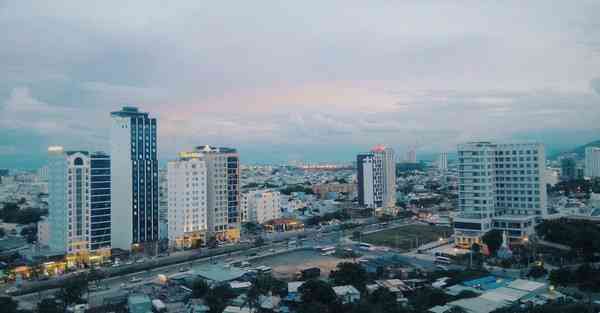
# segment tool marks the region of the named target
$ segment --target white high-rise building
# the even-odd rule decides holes
[[[214,147],[206,145],[197,147],[191,152],[180,153],[180,157],[191,156],[203,159],[206,164],[207,180],[207,228],[209,233],[214,235],[221,240],[238,240],[240,233],[241,213],[240,215],[239,170],[239,154],[235,149],[223,147]]]
[[[454,219],[455,236],[457,245],[467,247],[474,243],[479,243],[482,236],[492,228],[507,231],[509,238],[516,240],[525,238],[531,234],[536,221],[548,214],[547,207],[545,172],[545,152],[543,144],[531,143],[497,144],[489,142],[472,142],[458,146],[459,178],[459,207],[462,213]]]
[[[49,173],[49,169],[47,165],[43,166],[37,170],[37,177],[39,181],[43,182],[47,182],[49,177],[48,178]]]
[[[157,150],[157,119],[149,117],[148,113],[139,111],[136,107],[123,107],[121,111],[111,112],[111,133],[110,131],[112,198],[112,247],[127,250],[132,250],[132,248],[153,249],[159,238],[159,186]]]
[[[591,178],[596,177],[600,177],[600,147],[587,147],[585,150],[585,176]]]
[[[167,168],[168,194],[168,236],[170,246],[183,247],[192,247],[196,242],[201,244],[205,239],[205,235],[208,229],[207,192],[207,167],[203,155],[199,154],[182,153],[178,160],[169,162]]]
[[[85,251],[96,251],[110,248],[111,211],[110,200],[110,179],[109,156],[101,152],[91,153],[84,151],[65,151],[61,146],[53,146],[48,148],[49,156],[48,174],[49,180],[49,210],[47,234],[48,238],[48,246],[54,251],[59,251],[67,253],[75,253]]]
[[[440,153],[437,160],[437,164],[438,170],[442,172],[446,172],[448,168],[448,154],[445,152],[441,152],[443,153]]]
[[[382,145],[378,145],[369,152],[360,154],[357,157],[358,200],[360,205],[369,208],[390,208],[395,207],[396,195],[396,168],[394,152],[393,150]]]
[[[263,223],[281,217],[281,202],[280,193],[276,191],[266,190],[258,190],[254,191],[250,191],[242,194],[240,204],[241,202],[242,222],[250,222]]]

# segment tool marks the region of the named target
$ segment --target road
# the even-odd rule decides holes
[[[98,284],[107,286],[108,290],[97,291],[89,294],[89,301],[91,306],[101,305],[105,299],[123,294],[122,283],[128,283],[132,277],[141,278],[140,282],[134,285],[146,285],[156,279],[158,274],[170,275],[179,273],[181,268],[187,269],[193,265],[219,260],[226,260],[233,262],[263,257],[273,254],[289,251],[287,240],[297,238],[300,234],[306,238],[302,243],[304,248],[313,248],[319,246],[336,244],[343,237],[357,230],[363,231],[372,231],[383,227],[379,224],[370,224],[349,230],[331,230],[335,227],[327,227],[321,232],[314,229],[308,229],[303,232],[295,232],[266,236],[268,241],[267,245],[261,247],[251,248],[246,245],[247,249],[243,249],[224,254],[222,249],[211,250],[213,256],[206,256],[206,252],[186,251],[174,253],[166,257],[148,261],[143,264],[124,265],[119,268],[105,268],[106,272],[117,276],[104,279]],[[46,282],[24,282],[22,288],[29,288],[37,284],[48,285],[44,290],[24,294],[14,297],[20,301],[23,309],[31,309],[41,299],[55,294],[60,283],[64,281],[65,277],[59,277]],[[435,268],[434,262],[408,256],[403,256],[408,264],[412,264],[418,268],[431,270]],[[407,224],[407,221],[398,221],[385,224],[385,228]],[[118,275],[119,272],[134,270],[138,268],[143,268],[133,273]],[[0,292],[4,293],[6,287],[0,288]]]

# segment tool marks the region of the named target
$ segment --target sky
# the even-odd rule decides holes
[[[391,1],[387,0],[301,1],[54,1],[0,0],[0,167],[35,167],[44,163],[47,145],[61,145],[68,149],[107,150],[109,141],[110,112],[132,104],[158,118],[160,159],[173,159],[177,153],[202,144],[238,147],[242,162],[255,163],[284,162],[291,160],[324,161],[351,161],[356,153],[380,143],[393,147],[400,156],[413,147],[421,154],[455,150],[458,143],[475,140],[539,140],[553,147],[570,147],[600,138],[600,1]]]

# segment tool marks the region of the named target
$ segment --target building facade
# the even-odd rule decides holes
[[[444,152],[440,153],[437,160],[437,164],[438,170],[442,172],[446,172],[448,169],[448,153]]]
[[[167,193],[168,211],[168,231],[169,245],[177,247],[189,247],[198,246],[204,243],[208,225],[207,197],[207,169],[206,164],[202,154],[191,154],[182,154],[178,160],[169,162],[167,168],[167,173],[168,189]]]
[[[367,208],[390,208],[395,207],[396,197],[396,168],[394,152],[391,148],[386,147],[382,145],[378,145],[369,152],[360,154],[357,157],[358,198],[360,205]]]
[[[592,178],[596,177],[600,177],[600,147],[587,147],[585,150],[585,176]]]
[[[208,233],[215,236],[218,240],[238,240],[240,233],[240,226],[241,220],[239,182],[240,178],[239,155],[235,149],[223,147],[215,147],[206,145],[197,147],[191,152],[180,153],[180,157],[192,156],[203,159],[206,165],[207,185],[207,225]]]
[[[49,215],[47,221],[48,245],[52,251],[69,253],[92,252],[106,248],[110,250],[110,231],[111,225],[110,214],[111,210],[110,201],[110,179],[109,156],[103,153],[90,153],[86,151],[65,151],[62,147],[54,146],[48,148],[49,156],[48,172],[49,186]]]
[[[543,144],[531,143],[499,144],[488,142],[472,142],[458,146],[459,168],[459,208],[461,212],[454,220],[454,231],[457,245],[467,247],[474,243],[480,243],[482,236],[493,228],[505,230],[513,241],[525,238],[531,234],[535,222],[548,214],[547,205],[546,184],[544,180],[545,170],[545,152]]]
[[[277,219],[281,217],[281,202],[280,193],[276,191],[266,190],[258,190],[254,191],[250,191],[242,194],[240,204],[241,202],[242,222],[255,222],[261,224],[271,220]]]
[[[577,177],[577,163],[574,157],[569,156],[561,159],[561,168],[560,179],[563,181],[575,180]]]
[[[159,238],[159,188],[157,148],[157,118],[151,118],[148,113],[139,111],[136,107],[123,107],[121,111],[111,112],[111,122],[110,145],[111,149],[112,217],[113,225],[111,235],[113,248],[119,248],[125,250],[132,250],[132,248],[153,249]]]

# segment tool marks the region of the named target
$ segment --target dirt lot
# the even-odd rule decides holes
[[[289,280],[293,280],[295,273],[303,269],[314,267],[319,267],[321,270],[321,277],[328,277],[331,270],[335,268],[338,263],[346,261],[351,261],[351,259],[346,260],[332,256],[322,256],[317,250],[302,250],[265,258],[256,262],[256,265],[263,265],[270,266],[273,270],[273,276],[282,279]]]
[[[413,224],[369,234],[362,237],[362,241],[376,245],[386,246],[407,250],[414,249],[418,241],[419,246],[439,239],[440,237],[447,238],[452,232],[451,228],[417,224]]]

